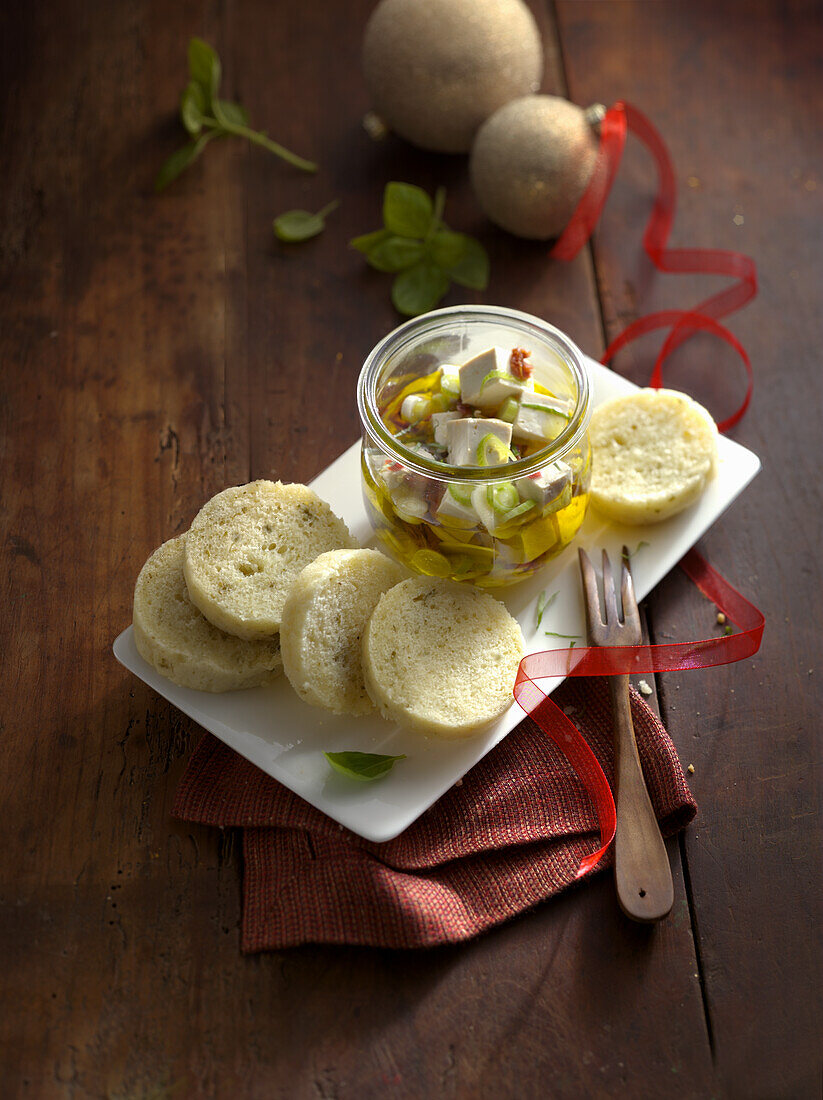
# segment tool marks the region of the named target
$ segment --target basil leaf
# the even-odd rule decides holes
[[[405,755],[391,756],[351,751],[323,753],[332,768],[341,774],[349,778],[361,781],[370,781],[381,777],[390,771],[396,761],[406,759]]]
[[[180,109],[181,119],[186,130],[191,136],[196,137],[202,129],[204,116],[206,108],[205,97],[202,86],[192,80],[184,90],[181,96]]]
[[[469,238],[462,234],[443,229],[436,232],[431,239],[429,246],[429,251],[434,262],[444,269],[449,270],[458,264],[464,257],[467,250],[467,243]]]
[[[288,242],[297,242],[307,240],[321,233],[325,227],[325,217],[339,205],[339,200],[334,200],[317,213],[313,213],[298,209],[285,212],[274,219],[273,226],[275,234],[280,240]]]
[[[160,192],[178,177],[201,153],[210,140],[219,135],[217,131],[212,130],[206,133],[179,149],[168,158],[155,179],[154,188],[156,192]]]
[[[439,268],[429,261],[424,260],[396,276],[392,289],[392,301],[398,312],[410,316],[415,316],[433,309],[447,292],[450,284],[448,276]]]
[[[274,219],[273,226],[275,234],[280,240],[288,242],[296,242],[309,239],[321,233],[325,226],[324,220],[318,215],[304,210],[291,210],[280,215]]]
[[[188,59],[190,76],[193,81],[200,85],[204,93],[206,106],[210,108],[217,95],[221,79],[221,64],[217,54],[210,45],[198,37],[194,37],[190,40],[188,48]]]
[[[465,236],[465,250],[460,260],[448,269],[448,274],[454,282],[471,289],[482,290],[487,289],[490,265],[488,256],[482,245],[473,238]]]
[[[392,233],[403,237],[422,238],[427,234],[433,215],[433,205],[430,196],[422,189],[413,185],[397,182],[391,182],[386,185],[383,204],[383,214],[385,227]]]
[[[212,106],[215,118],[222,124],[236,125],[245,127],[249,126],[249,116],[247,111],[240,105],[230,101],[219,99],[214,99]]]
[[[407,237],[389,236],[372,247],[367,254],[368,263],[377,270],[393,273],[405,270],[422,259],[424,252],[424,247],[422,242]]]
[[[349,241],[349,246],[368,256],[374,247],[391,236],[386,229],[380,229],[354,238]]]

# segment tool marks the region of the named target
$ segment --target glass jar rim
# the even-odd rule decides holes
[[[372,441],[409,469],[444,482],[485,482],[531,475],[560,459],[577,445],[587,430],[591,412],[591,396],[589,374],[579,349],[561,330],[536,316],[504,307],[462,305],[432,311],[414,318],[398,326],[377,343],[365,360],[357,383],[357,400],[361,424]],[[387,429],[377,409],[377,377],[389,352],[401,348],[434,322],[438,325],[457,318],[464,320],[500,319],[527,334],[535,331],[560,354],[577,383],[577,400],[568,425],[548,446],[530,456],[502,466],[482,467],[456,467],[433,458],[428,458],[406,447]]]

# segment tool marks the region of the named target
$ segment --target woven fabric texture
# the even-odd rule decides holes
[[[533,722],[526,719],[418,820],[396,838],[384,843],[369,842],[347,831],[207,733],[197,747],[176,793],[174,816],[200,824],[243,828],[244,876],[241,945],[245,953],[311,942],[359,944],[397,948],[425,947],[468,939],[544,900],[573,883],[581,857],[596,847],[597,819],[584,789],[561,754]],[[631,703],[639,752],[650,796],[664,835],[672,835],[690,822],[697,812],[674,747],[659,719],[634,690]],[[599,678],[567,680],[552,697],[582,731],[611,782],[613,773],[612,724],[607,682]],[[610,866],[608,856],[597,869]]]

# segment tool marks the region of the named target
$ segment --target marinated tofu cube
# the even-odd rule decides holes
[[[434,442],[444,447],[448,446],[447,439],[446,427],[449,421],[461,418],[461,413],[454,411],[447,411],[438,413],[432,413],[430,418],[433,430]]]
[[[524,389],[523,384],[512,376],[509,363],[510,353],[501,347],[491,347],[473,358],[459,368],[461,401],[484,411],[496,410],[506,398],[513,396],[519,398]]]
[[[393,460],[387,459],[382,462],[378,472],[378,478],[390,492],[404,483],[406,477],[409,472],[402,464]]]
[[[492,418],[461,418],[446,422],[446,444],[448,448],[448,463],[459,466],[499,465],[507,463],[512,434],[512,424]],[[492,436],[494,440],[486,442],[481,457],[480,448],[487,436]]]
[[[458,526],[473,526],[477,524],[478,518],[471,504],[464,503],[455,496],[447,486],[435,513],[446,526],[454,525],[457,520]]]
[[[513,423],[513,438],[519,442],[528,443],[546,443],[556,438],[568,423],[569,403],[538,393],[523,393],[518,411]]]
[[[571,469],[563,461],[556,461],[535,474],[517,479],[514,484],[523,500],[533,500],[541,507],[561,494],[566,487],[571,483]]]
[[[483,525],[489,533],[493,533],[501,521],[501,517],[489,503],[487,486],[481,484],[473,490],[471,499],[473,508]]]
[[[459,397],[461,393],[459,367],[455,365],[446,363],[441,365],[440,370],[440,388],[442,392],[453,397]]]
[[[421,476],[397,460],[387,458],[381,464],[378,470],[378,478],[390,492],[403,485],[412,486],[421,491],[425,483]],[[429,460],[434,457],[431,451],[422,444],[417,442],[406,443],[406,449],[413,454]]]

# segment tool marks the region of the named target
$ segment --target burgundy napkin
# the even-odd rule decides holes
[[[245,953],[311,942],[360,944],[399,948],[430,946],[467,939],[557,893],[573,882],[581,857],[597,848],[597,822],[593,807],[570,766],[539,727],[527,718],[419,819],[395,839],[384,843],[369,842],[344,829],[207,733],[197,747],[177,791],[173,814],[185,820],[222,827],[242,827],[245,865],[241,947]],[[671,835],[691,822],[696,810],[674,747],[662,724],[635,691],[631,703],[639,752],[651,799],[664,835]],[[552,696],[583,733],[611,782],[613,775],[612,718],[605,678],[568,679]],[[609,866],[608,855],[598,867]]]

